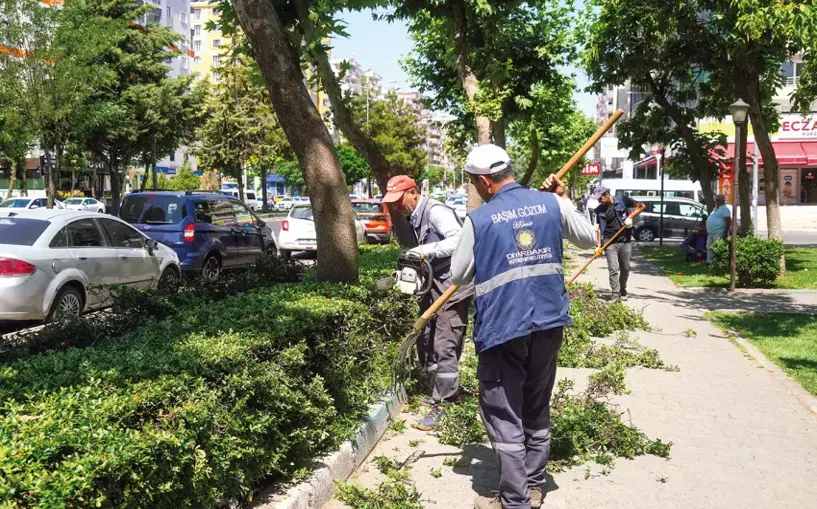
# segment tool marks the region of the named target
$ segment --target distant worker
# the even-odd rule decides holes
[[[581,248],[592,247],[595,239],[592,227],[568,199],[564,185],[552,176],[542,186],[556,193],[529,190],[515,182],[510,158],[505,150],[495,145],[482,145],[472,150],[467,158],[465,170],[480,196],[486,203],[468,214],[451,263],[454,284],[464,285],[474,281],[476,307],[474,339],[478,360],[477,376],[480,388],[480,411],[499,466],[500,481],[498,497],[478,497],[475,504],[476,509],[537,508],[541,506],[551,439],[550,422],[550,400],[556,376],[556,361],[563,337],[563,327],[572,323],[568,313],[568,298],[563,275],[563,237]]]
[[[600,196],[600,204],[596,209],[596,216],[598,220],[596,256],[602,255],[601,246],[613,237],[622,227],[627,227],[605,251],[608,266],[609,282],[611,289],[611,301],[619,301],[628,299],[627,284],[629,278],[632,249],[631,239],[633,222],[629,215],[640,204],[627,196],[612,196],[608,188],[599,185],[593,193]]]
[[[706,228],[708,233],[706,262],[711,266],[714,260],[714,253],[710,247],[719,239],[728,239],[732,223],[731,211],[725,204],[725,196],[721,194],[716,196],[716,206],[712,211],[709,216],[706,223]]]
[[[704,224],[700,224],[695,232],[689,235],[683,242],[680,247],[686,254],[686,262],[701,263],[706,262],[707,250],[707,243],[708,237],[705,225]]]
[[[424,431],[433,431],[445,407],[460,400],[460,389],[458,368],[468,321],[468,311],[473,293],[473,286],[467,285],[459,290],[427,324],[418,340],[417,348],[419,364],[428,376],[432,391],[429,397],[421,398],[421,404],[431,409],[416,427]],[[451,272],[451,256],[456,246],[462,223],[453,209],[427,196],[421,195],[415,181],[406,175],[398,175],[389,180],[382,202],[393,206],[408,218],[419,246],[409,251],[429,259],[433,272],[433,284],[430,291],[422,297],[420,304],[421,312],[425,310],[452,285]]]

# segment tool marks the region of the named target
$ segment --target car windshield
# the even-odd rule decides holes
[[[127,196],[120,210],[120,218],[131,224],[179,224],[187,214],[183,199],[179,197],[165,195],[140,194]]]
[[[9,199],[0,204],[0,207],[5,208],[26,208],[32,200],[29,199]]]
[[[313,212],[311,207],[304,207],[300,206],[293,208],[290,215],[294,219],[300,219],[312,221],[313,219]]]
[[[360,213],[382,213],[384,212],[382,203],[370,202],[353,202],[352,206],[355,212]]]
[[[0,218],[0,244],[24,246],[32,246],[49,225],[48,221],[24,218]]]
[[[82,204],[83,200],[82,198],[72,198],[67,200],[63,203],[70,205],[77,205]]]

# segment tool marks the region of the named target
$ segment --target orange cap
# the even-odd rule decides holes
[[[412,189],[417,187],[415,181],[411,178],[405,175],[398,175],[390,179],[387,185],[387,192],[381,201],[384,203],[393,203],[399,201],[402,197],[405,191]]]

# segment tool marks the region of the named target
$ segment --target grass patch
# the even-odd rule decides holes
[[[707,318],[721,328],[737,332],[812,394],[817,395],[817,317],[812,315],[794,314],[772,314],[752,313],[746,314],[724,313],[708,313]]]
[[[712,269],[705,264],[697,264],[684,262],[685,254],[676,246],[641,246],[641,251],[647,259],[653,262],[679,287],[729,287],[729,276],[717,276],[713,274]],[[781,289],[817,289],[817,248],[797,247],[785,248],[786,265],[788,273],[787,277],[778,278],[774,288]]]

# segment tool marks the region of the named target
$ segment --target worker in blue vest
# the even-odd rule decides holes
[[[505,150],[495,145],[483,145],[471,150],[465,168],[471,182],[486,203],[468,214],[451,261],[453,284],[463,285],[473,281],[475,288],[474,340],[478,357],[477,377],[480,385],[480,411],[498,462],[500,476],[499,497],[477,497],[476,509],[525,509],[541,507],[545,479],[545,469],[550,449],[550,399],[555,380],[557,356],[562,342],[563,327],[571,323],[562,265],[562,241],[564,237],[582,249],[592,247],[595,242],[594,228],[567,198],[564,185],[552,175],[544,183],[542,188],[554,192],[539,192],[525,188],[514,181],[510,158]]]

